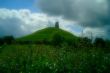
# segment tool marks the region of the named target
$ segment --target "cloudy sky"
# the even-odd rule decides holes
[[[77,36],[81,36],[82,29],[84,34],[84,35],[89,37],[91,34],[92,32],[93,37],[101,37],[110,39],[110,14],[109,16],[110,10],[110,1],[108,0],[0,0],[0,36],[11,35],[15,36],[16,37],[21,37],[25,35],[27,35],[36,31],[43,28],[53,26],[56,21],[59,21],[60,23],[60,28],[64,29],[71,32],[72,33]]]

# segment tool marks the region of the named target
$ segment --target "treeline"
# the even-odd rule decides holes
[[[110,40],[105,40],[102,38],[95,38],[95,40],[94,41],[86,37],[78,39],[80,40],[79,43],[80,48],[81,47],[85,47],[89,48],[93,47],[94,48],[105,48],[110,49]]]
[[[90,39],[86,37],[82,38],[81,37],[76,39],[77,40],[71,39],[73,38],[69,39],[70,38],[67,39],[63,38],[65,37],[57,33],[53,35],[51,39],[52,40],[47,40],[45,39],[36,41],[26,40],[25,41],[21,40],[14,40],[16,39],[12,36],[7,36],[0,38],[0,45],[4,45],[5,44],[9,45],[12,44],[18,44],[23,45],[28,44],[32,44],[47,45],[52,45],[56,47],[56,46],[60,46],[58,47],[63,46],[67,46],[71,48],[90,48],[94,47],[99,48],[110,48],[110,40],[105,40],[101,38],[97,38],[93,41]]]
[[[90,39],[86,37],[81,38],[83,37],[73,38],[75,37],[71,38],[66,38],[68,39],[64,38],[65,37],[59,34],[60,33],[55,33],[53,36],[51,41],[50,42],[52,45],[57,46],[63,46],[61,45],[65,46],[65,45],[69,47],[70,47],[74,48],[72,47],[77,48],[90,48],[94,47],[99,48],[110,48],[110,40],[105,40],[102,38],[95,38],[94,42],[93,39]]]
[[[15,40],[16,39],[12,36],[5,36],[1,38],[0,39],[0,45],[9,44],[13,44]]]

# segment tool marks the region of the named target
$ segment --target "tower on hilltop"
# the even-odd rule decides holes
[[[59,21],[55,22],[55,28],[59,28],[59,22],[57,22]]]

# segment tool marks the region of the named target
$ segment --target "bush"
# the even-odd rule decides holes
[[[86,37],[82,38],[79,38],[79,41],[78,42],[79,48],[88,48],[92,47],[92,43],[91,39],[90,39]]]
[[[110,48],[110,40],[106,40],[106,46],[109,50]]]
[[[13,36],[7,36],[0,38],[0,45],[6,44],[10,44],[14,43],[15,40]]]
[[[64,41],[64,37],[58,33],[54,33],[56,34],[53,34],[51,41],[52,45],[57,46],[61,46],[61,45]]]
[[[3,45],[4,43],[3,39],[1,37],[0,39],[0,45]]]
[[[5,36],[3,39],[4,43],[8,44],[12,44],[14,40],[14,37],[12,36]]]
[[[100,38],[96,38],[94,44],[96,47],[102,48],[106,48],[106,43],[104,39]]]

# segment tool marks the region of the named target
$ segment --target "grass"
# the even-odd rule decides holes
[[[75,48],[71,49],[63,47],[57,48],[51,47],[53,46],[41,45],[3,45],[5,46],[1,46],[0,61],[0,72],[3,73],[94,73],[110,73],[109,66],[110,68],[110,53],[104,53],[102,50],[93,48],[89,49],[79,49]]]
[[[45,40],[50,41],[51,40],[54,33],[58,33],[62,35],[63,36],[65,37],[63,38],[70,39],[77,39],[77,37],[71,34],[71,33],[64,30],[52,27],[49,27],[38,31],[31,34],[18,39],[19,40],[29,40],[34,41]]]
[[[27,45],[23,45],[23,44],[19,42],[20,43],[13,42],[13,44],[11,45],[4,45],[0,46],[0,73],[110,73],[109,66],[110,68],[110,53],[109,49],[99,48],[97,48],[88,42],[84,40],[81,40],[77,37],[68,32],[61,29],[55,28],[45,28],[29,35],[17,39],[17,41],[26,41],[25,44],[29,41],[33,41],[35,42],[30,44],[28,43]],[[51,44],[44,45],[45,43],[36,44],[36,41],[45,41],[43,40],[50,41],[51,39]],[[63,39],[63,41],[61,40],[59,39]],[[53,38],[53,42],[52,40]],[[22,45],[19,45],[20,44]],[[53,45],[54,44],[56,45]]]

